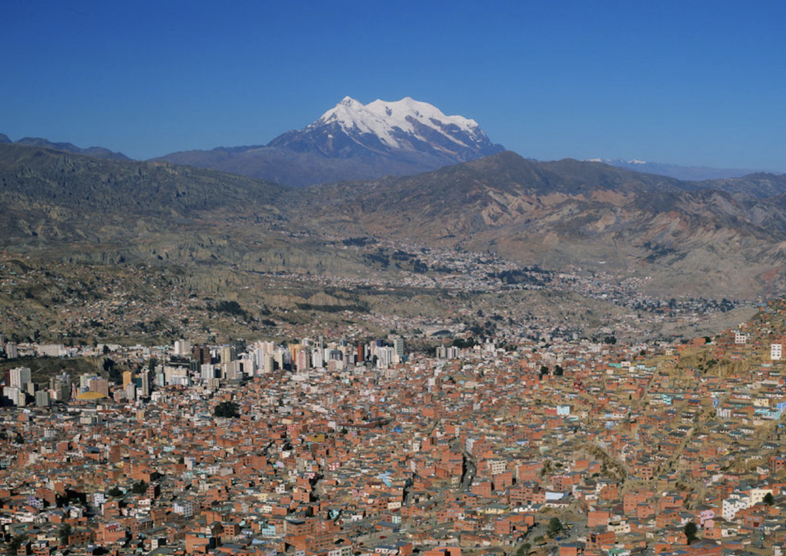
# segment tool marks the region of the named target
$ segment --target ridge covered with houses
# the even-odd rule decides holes
[[[558,338],[512,342],[445,343],[432,355],[409,350],[400,335],[365,342],[316,339],[217,346],[193,345],[185,339],[163,348],[113,346],[27,349],[49,357],[101,352],[138,370],[124,372],[121,384],[97,375],[60,373],[40,384],[24,366],[10,369],[5,375],[0,448],[0,520],[6,544],[20,554],[192,554],[324,556],[522,554],[577,556],[781,554],[786,540],[785,370],[783,358],[785,303],[773,301],[749,322],[711,338],[632,345]]]

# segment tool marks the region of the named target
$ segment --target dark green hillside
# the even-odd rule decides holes
[[[2,144],[0,148],[0,196],[6,206],[13,205],[19,208],[31,208],[38,203],[76,212],[86,211],[119,212],[123,214],[158,215],[188,215],[194,212],[228,208],[240,210],[273,203],[285,188],[275,184],[214,171],[175,166],[167,163],[153,163],[99,159],[36,147]]]

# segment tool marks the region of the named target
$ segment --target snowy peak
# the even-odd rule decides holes
[[[473,149],[479,146],[492,145],[476,121],[459,116],[448,116],[433,105],[406,97],[402,100],[390,102],[378,99],[366,105],[348,96],[327,112],[303,131],[315,130],[325,126],[335,125],[348,135],[359,139],[363,135],[373,136],[387,148],[405,150],[418,150],[423,142],[430,144],[439,143],[441,150],[455,150]]]
[[[642,173],[661,175],[670,177],[685,181],[696,181],[737,178],[755,173],[757,170],[734,168],[713,168],[701,166],[685,166],[673,164],[643,161],[636,159],[611,159],[596,158],[587,160],[587,162],[600,162],[612,166]]]
[[[623,167],[625,165],[644,165],[648,164],[648,162],[635,159],[628,160],[620,159],[611,159],[593,158],[585,160],[588,162],[599,162],[613,166]]]

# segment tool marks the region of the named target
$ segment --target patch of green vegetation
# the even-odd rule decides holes
[[[79,375],[87,373],[96,374],[105,378],[109,378],[109,371],[105,370],[102,358],[87,358],[83,357],[73,358],[43,357],[22,357],[11,360],[7,360],[0,363],[0,372],[4,372],[11,368],[24,367],[30,368],[33,382],[37,384],[47,384],[50,378],[65,371],[72,375]]]
[[[235,418],[239,416],[239,409],[237,404],[229,401],[225,401],[217,405],[214,410],[214,415],[218,417],[231,418]]]
[[[220,301],[214,306],[208,306],[208,310],[218,313],[223,313],[243,318],[248,320],[248,314],[237,301],[231,300],[233,301]]]

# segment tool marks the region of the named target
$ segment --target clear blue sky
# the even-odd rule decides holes
[[[332,0],[259,2],[15,0],[0,0],[0,131],[15,140],[29,135],[118,150],[139,159],[181,150],[266,143],[287,130],[304,127],[347,95],[366,103],[376,99],[397,100],[405,96],[432,103],[448,114],[460,114],[477,120],[491,139],[522,155],[539,159],[616,157],[675,163],[786,171],[786,3],[679,0],[458,2],[446,1],[345,2]]]

